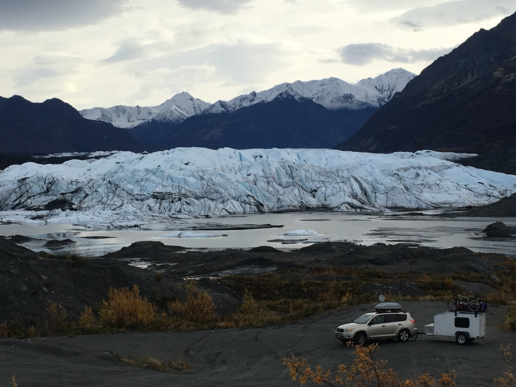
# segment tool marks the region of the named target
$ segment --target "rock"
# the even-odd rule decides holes
[[[483,231],[489,239],[490,238],[513,238],[512,234],[514,233],[514,230],[505,225],[504,223],[500,222],[495,222],[495,223],[488,225]]]
[[[28,237],[20,235],[14,235],[9,238],[9,240],[15,243],[20,244],[29,242],[33,240],[33,238]]]
[[[408,296],[417,296],[424,295],[425,291],[418,286],[412,282],[405,281],[401,282],[396,282],[380,284],[373,284],[367,285],[363,287],[363,291],[367,293],[376,294],[386,294]]]
[[[127,247],[125,247],[120,250],[116,252],[110,253],[105,255],[104,258],[135,258],[148,257],[159,258],[170,257],[170,253],[181,251],[186,249],[180,246],[165,245],[161,242],[155,241],[142,241],[140,242],[136,242]]]
[[[475,283],[463,281],[454,281],[455,284],[463,288],[469,292],[470,293],[481,296],[486,297],[487,295],[495,290],[494,288],[486,284],[482,283]]]
[[[490,274],[490,278],[496,282],[501,282],[501,280],[494,274]]]
[[[270,246],[258,246],[260,247],[256,247],[249,250],[250,252],[263,253],[275,253],[282,252]]]
[[[63,211],[68,210],[75,210],[75,206],[73,202],[69,201],[66,199],[56,199],[51,201],[45,205],[44,210],[50,211],[54,210],[59,209]]]
[[[67,239],[63,240],[51,240],[46,243],[45,244],[44,246],[52,249],[53,248],[59,248],[72,245],[76,243],[76,242],[70,239]]]

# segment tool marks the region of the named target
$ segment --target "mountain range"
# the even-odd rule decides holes
[[[33,103],[19,96],[14,96],[10,98],[0,98],[0,154],[17,155],[25,155],[44,154],[62,152],[87,152],[101,150],[128,150],[132,151],[157,150],[157,147],[139,142],[128,131],[113,126],[107,123],[86,120],[71,106],[58,99],[51,99],[41,103]]]
[[[385,153],[399,151],[415,151],[424,149],[470,153],[478,153],[479,157],[467,160],[467,164],[508,173],[516,173],[516,14],[512,14],[491,30],[482,29],[450,53],[438,59],[424,70],[387,104],[378,110],[353,137],[336,147],[343,150]]]
[[[364,79],[354,85],[336,78],[305,82],[284,83],[267,90],[239,96],[229,101],[218,101],[211,105],[193,97],[185,92],[176,95],[159,106],[147,107],[116,106],[109,108],[97,108],[82,110],[81,114],[87,119],[108,122],[119,128],[131,129],[131,134],[140,141],[168,148],[184,146],[196,146],[214,148],[227,146],[241,149],[256,147],[332,147],[353,135],[376,110],[387,103],[394,94],[402,90],[415,75],[403,69],[394,69],[375,78]]]

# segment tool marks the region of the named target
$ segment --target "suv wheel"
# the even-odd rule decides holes
[[[399,332],[398,336],[398,340],[401,342],[407,342],[410,338],[410,333],[407,329],[403,329]]]
[[[364,345],[367,338],[366,334],[362,332],[359,332],[355,335],[354,340],[354,344],[356,345],[360,345],[360,346]]]

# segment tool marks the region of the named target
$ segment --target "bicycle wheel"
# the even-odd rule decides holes
[[[457,304],[457,300],[454,298],[453,298],[448,301],[448,307],[450,310],[451,311],[456,311],[458,306]]]
[[[469,309],[473,312],[477,312],[481,309],[481,305],[478,299],[472,299],[470,300],[469,300],[467,305]]]

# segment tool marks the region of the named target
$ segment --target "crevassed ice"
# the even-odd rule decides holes
[[[236,150],[228,148],[213,150],[198,148],[179,148],[145,155],[128,152],[120,152],[99,160],[72,160],[59,165],[42,165],[31,163],[10,167],[0,173],[0,212],[0,220],[29,219],[27,210],[40,209],[55,199],[65,199],[72,202],[78,212],[57,210],[37,212],[48,222],[71,222],[85,219],[91,222],[104,216],[116,217],[127,224],[138,224],[138,220],[146,216],[165,217],[214,216],[231,214],[326,208],[335,211],[384,211],[390,208],[424,209],[486,205],[516,192],[516,176],[480,170],[441,159],[443,155],[433,152],[403,153],[386,155],[311,149],[264,149]]]

